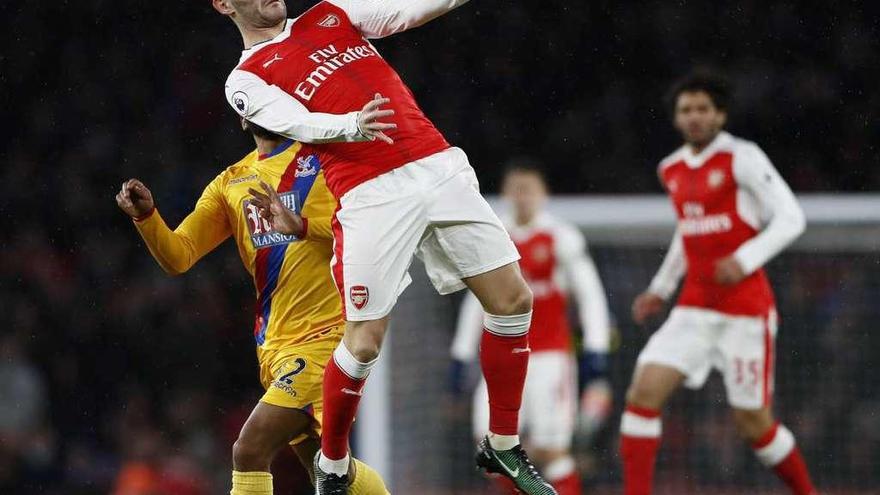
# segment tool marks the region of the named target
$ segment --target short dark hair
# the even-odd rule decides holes
[[[524,174],[531,174],[537,176],[540,180],[546,184],[546,177],[544,172],[544,168],[540,161],[532,157],[526,156],[518,156],[507,161],[504,169],[503,178],[506,178],[511,175],[519,173]]]
[[[264,128],[248,120],[245,120],[246,124],[246,130],[255,136],[259,138],[271,140],[278,140],[283,139],[283,137]]]
[[[706,70],[695,70],[675,82],[671,87],[668,93],[667,98],[669,104],[669,108],[674,112],[679,97],[682,93],[703,92],[707,93],[717,109],[725,112],[729,109],[731,97],[729,86],[725,78],[719,74]]]

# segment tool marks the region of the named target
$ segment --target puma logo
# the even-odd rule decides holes
[[[274,58],[264,63],[262,67],[267,68],[272,64],[277,61],[283,60],[282,56],[281,58],[277,53],[274,56]]]

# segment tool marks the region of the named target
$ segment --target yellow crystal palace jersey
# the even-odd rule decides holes
[[[242,262],[255,281],[256,297],[254,337],[258,346],[267,351],[318,339],[330,338],[339,340],[343,321],[339,294],[332,279],[329,264],[332,256],[333,238],[330,223],[337,204],[326,185],[319,158],[312,148],[288,140],[268,155],[259,155],[256,150],[220,174],[207,186],[191,214],[172,232],[157,212],[136,223],[152,254],[166,271],[176,274],[185,272],[198,260],[230,236],[235,239]],[[277,189],[285,205],[303,216],[306,228],[302,238],[280,234],[261,218],[248,193],[249,188],[259,189],[260,179]]]

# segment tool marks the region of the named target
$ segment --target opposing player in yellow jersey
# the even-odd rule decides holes
[[[272,478],[268,468],[276,452],[289,443],[314,480],[312,460],[318,450],[322,409],[322,381],[325,365],[342,337],[344,321],[340,301],[329,267],[332,251],[331,218],[338,204],[326,186],[318,157],[309,147],[271,133],[243,120],[242,127],[252,133],[258,148],[218,175],[206,188],[193,210],[173,232],[156,209],[150,190],[137,178],[125,182],[116,197],[119,207],[132,218],[151,253],[167,274],[182,274],[231,235],[235,239],[242,262],[255,281],[257,301],[254,331],[262,385],[267,390],[252,412],[233,447],[232,495],[272,495]],[[379,474],[364,464],[356,461],[349,494],[385,495],[387,491]],[[296,213],[283,217],[295,223],[293,235],[279,234],[259,212],[262,199],[271,199]],[[266,195],[254,190],[261,187]]]

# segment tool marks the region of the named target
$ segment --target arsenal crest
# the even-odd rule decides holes
[[[545,244],[541,244],[536,246],[532,249],[531,253],[533,260],[539,263],[544,263],[548,261],[551,256],[551,251],[549,247]]]
[[[725,182],[726,174],[721,170],[716,170],[711,171],[708,177],[708,184],[710,188],[715,189],[719,187]]]
[[[350,287],[350,299],[355,308],[359,310],[363,309],[367,304],[369,300],[369,291],[367,287],[362,285],[358,285]]]
[[[323,27],[330,28],[336,27],[340,25],[340,21],[338,17],[334,14],[329,14],[321,20],[318,25]]]

